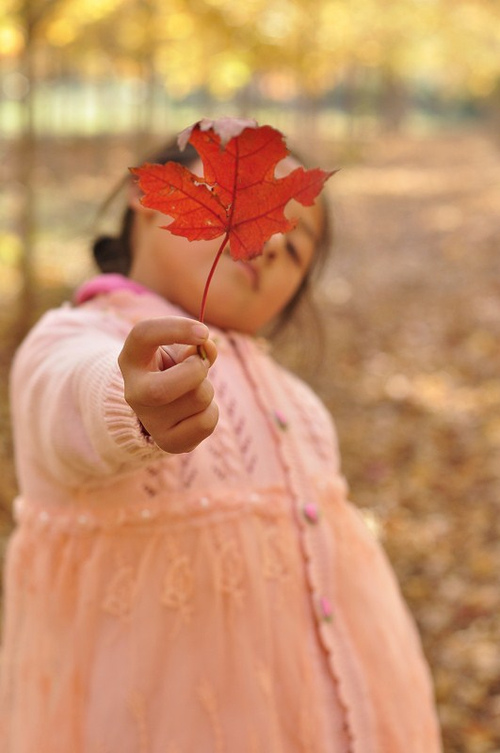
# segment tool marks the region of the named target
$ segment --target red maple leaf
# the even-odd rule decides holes
[[[182,149],[189,141],[200,155],[204,170],[203,177],[194,175],[189,169],[174,162],[163,164],[146,164],[130,171],[139,178],[139,185],[144,194],[141,201],[145,206],[159,211],[174,219],[165,228],[174,234],[193,240],[209,240],[224,236],[206,283],[200,315],[203,319],[208,288],[220,256],[228,243],[231,256],[235,259],[250,259],[262,253],[265,242],[274,234],[288,232],[296,223],[285,216],[284,210],[291,198],[306,206],[312,205],[327,179],[334,173],[317,168],[309,170],[299,167],[283,177],[275,177],[275,166],[289,154],[282,133],[269,126],[258,126],[255,121],[230,118],[222,118],[216,121],[202,120],[182,132],[178,139]]]

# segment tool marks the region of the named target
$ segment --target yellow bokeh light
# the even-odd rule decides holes
[[[15,25],[5,25],[0,27],[0,56],[8,57],[18,55],[24,47],[24,36],[21,29]]]
[[[373,67],[379,64],[382,54],[382,49],[380,44],[374,40],[368,40],[360,46],[358,53],[360,61],[365,65],[369,67]]]
[[[168,36],[173,39],[184,39],[190,36],[193,32],[193,16],[184,12],[176,12],[178,13],[173,13],[168,16],[166,24],[166,31]]]
[[[160,48],[155,58],[156,68],[165,80],[165,85],[167,90],[170,95],[176,98],[181,98],[187,96],[204,83],[205,73],[199,57],[194,50],[192,55],[188,59],[185,54],[185,45],[173,45],[169,46],[164,46]]]
[[[53,46],[63,47],[73,42],[76,36],[77,30],[74,22],[66,18],[59,18],[50,25],[47,31],[47,39]]]
[[[117,7],[121,4],[121,0],[85,0],[85,3],[76,2],[75,9],[82,21],[91,22],[95,22],[105,17]]]
[[[213,59],[208,81],[210,90],[216,98],[223,99],[231,95],[236,91],[246,85],[249,81],[251,77],[251,71],[248,65],[243,61],[234,57],[225,54],[221,54]]]
[[[486,97],[494,91],[496,84],[494,75],[479,75],[481,74],[472,76],[469,82],[469,90],[474,95],[481,98]]]

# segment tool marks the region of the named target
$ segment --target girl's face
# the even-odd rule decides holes
[[[306,208],[292,200],[287,207],[286,215],[297,219],[296,227],[285,235],[275,235],[265,244],[263,254],[250,261],[234,261],[227,251],[220,259],[209,289],[205,317],[206,323],[222,328],[254,334],[278,315],[295,294],[312,261],[323,228],[324,214],[320,203]],[[173,235],[159,226],[169,224],[164,214],[143,207],[137,198],[131,201],[136,213],[132,239],[133,255],[130,277],[148,287],[193,316],[198,317],[206,280],[223,237],[208,241],[192,241]],[[288,157],[282,174],[299,165]],[[191,171],[201,175],[201,163],[195,163]]]

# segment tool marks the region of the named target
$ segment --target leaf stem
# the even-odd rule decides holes
[[[215,258],[207,278],[203,294],[199,318],[199,322],[203,322],[205,313],[206,306],[209,287],[214,274],[216,268],[224,249],[228,242],[229,238],[229,232],[227,232],[218,250]]]

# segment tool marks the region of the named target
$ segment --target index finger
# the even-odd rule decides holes
[[[146,366],[150,364],[160,346],[179,344],[192,345],[196,346],[204,344],[209,337],[209,329],[201,322],[184,317],[177,317],[173,316],[144,320],[134,325],[126,339],[120,358],[121,362],[130,363]]]

